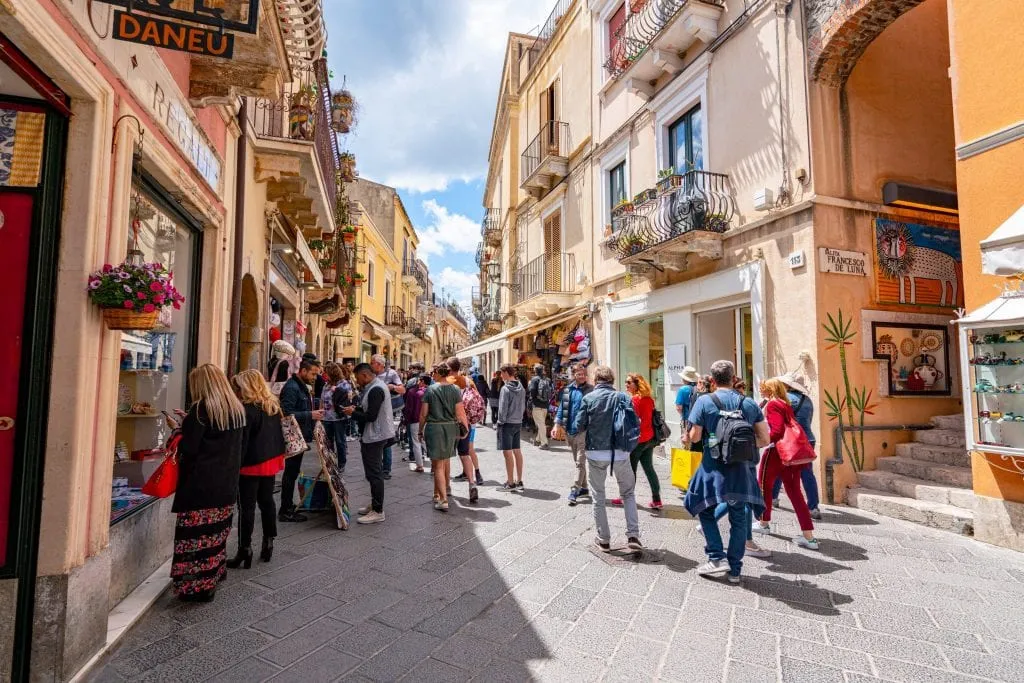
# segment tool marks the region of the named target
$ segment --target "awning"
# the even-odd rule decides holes
[[[540,330],[558,324],[575,316],[581,316],[589,305],[582,305],[561,312],[540,320],[524,323],[481,341],[459,352],[459,357],[471,357],[504,348],[506,341],[522,334],[527,334],[534,330]]]
[[[507,332],[503,332],[469,346],[457,354],[461,357],[473,357],[504,348],[504,345],[508,338]]]
[[[956,320],[956,324],[977,326],[981,325],[1016,324],[1024,324],[1024,291],[1015,291],[1011,290],[967,315]]]
[[[982,255],[982,271],[986,274],[1001,276],[1011,276],[1024,272],[1024,206],[1022,206],[1003,223],[987,238],[980,243]]]
[[[365,316],[363,316],[364,325],[369,327],[374,336],[384,339],[393,339],[392,335],[385,329],[383,325],[377,323],[371,319]]]

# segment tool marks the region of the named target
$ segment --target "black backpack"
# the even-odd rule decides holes
[[[546,402],[550,400],[552,392],[552,384],[550,380],[546,378],[539,378],[536,393],[536,399]]]
[[[743,401],[748,400],[745,396],[741,401],[740,406],[734,410],[726,410],[724,406],[717,395],[711,393],[711,399],[719,410],[719,419],[716,431],[717,445],[710,448],[711,455],[722,464],[727,465],[742,463],[757,462],[759,452],[753,427],[748,423],[743,414],[742,409]]]

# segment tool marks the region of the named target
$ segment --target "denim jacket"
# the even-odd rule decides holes
[[[582,399],[580,409],[573,418],[572,433],[586,432],[585,450],[589,453],[598,452],[611,454],[614,449],[614,412],[622,394],[610,384],[600,383]]]

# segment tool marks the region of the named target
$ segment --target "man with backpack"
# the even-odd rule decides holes
[[[605,484],[609,470],[618,482],[619,496],[622,500],[626,523],[627,545],[632,550],[641,550],[638,513],[635,496],[635,477],[628,457],[639,441],[640,425],[631,400],[626,394],[614,388],[614,372],[608,366],[598,366],[594,373],[595,387],[582,400],[571,429],[575,433],[585,433],[585,446],[597,537],[594,542],[602,551],[609,552],[611,536],[607,515]]]
[[[535,423],[537,432],[534,444],[544,450],[549,449],[546,421],[548,414],[548,407],[552,392],[551,380],[545,377],[543,364],[538,363],[533,366],[534,376],[530,381],[528,387],[528,395],[531,403],[533,420]]]
[[[748,506],[754,516],[760,516],[764,506],[757,479],[750,465],[759,458],[759,448],[769,444],[769,430],[761,410],[754,401],[732,390],[735,368],[731,361],[719,360],[711,365],[711,375],[714,391],[699,397],[694,403],[689,416],[691,442],[700,444],[703,436],[703,455],[701,465],[691,479],[683,504],[689,513],[699,519],[705,539],[708,562],[698,568],[698,573],[705,576],[718,576],[728,574],[730,583],[739,583],[746,542],[751,522],[747,512]],[[727,504],[730,529],[728,548],[723,551],[723,540],[715,519],[715,508],[721,503]]]

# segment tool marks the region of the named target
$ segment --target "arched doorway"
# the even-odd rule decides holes
[[[241,305],[239,335],[239,370],[262,368],[262,350],[263,338],[261,332],[259,295],[254,279],[251,274],[246,274],[242,280]]]

